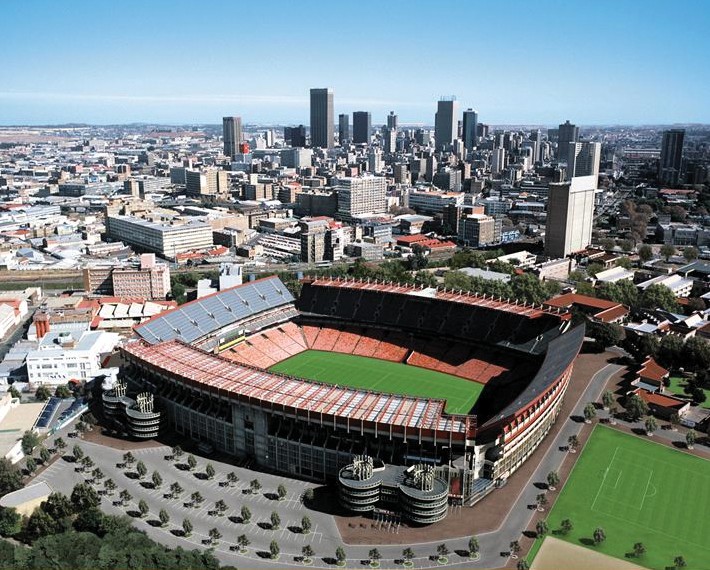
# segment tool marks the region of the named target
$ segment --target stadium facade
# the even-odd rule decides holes
[[[271,277],[219,292],[158,315],[135,329],[138,339],[123,346],[122,378],[136,391],[151,393],[172,429],[196,441],[207,441],[226,454],[252,457],[260,467],[314,480],[339,480],[343,505],[356,504],[358,487],[372,494],[372,487],[346,475],[357,457],[369,457],[388,466],[415,467],[417,481],[426,481],[430,492],[443,482],[448,498],[469,504],[485,495],[518,469],[544,438],[558,415],[576,356],[584,339],[584,326],[572,328],[570,313],[462,292],[342,279],[305,279],[297,302],[278,278]],[[331,350],[390,360],[448,372],[486,385],[469,414],[447,414],[444,400],[378,392],[316,382],[268,371],[269,366],[307,349]],[[420,499],[425,490],[419,485],[402,485],[403,492]],[[416,522],[439,520],[437,513],[419,519],[409,517]],[[388,478],[377,476],[377,489],[386,488]],[[370,501],[366,510],[376,508],[379,501]]]

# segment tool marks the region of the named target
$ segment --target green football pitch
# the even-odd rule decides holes
[[[650,568],[661,570],[672,567],[675,556],[684,556],[688,568],[710,568],[710,519],[707,515],[707,508],[710,503],[710,462],[667,447],[599,425],[589,440],[548,518],[548,525],[557,537]],[[598,546],[592,546],[591,538],[596,527],[604,528],[606,540]],[[566,536],[556,533],[563,519],[571,519],[574,529]],[[628,556],[639,541],[646,547],[646,553],[638,558]]]
[[[430,398],[447,399],[446,411],[450,413],[463,414],[470,411],[485,386],[478,383],[444,373],[399,363],[342,353],[307,350],[291,357],[271,367],[269,370],[309,379],[362,389]]]

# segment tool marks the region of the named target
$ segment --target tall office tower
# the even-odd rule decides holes
[[[387,205],[386,193],[387,189],[387,180],[383,177],[363,176],[361,177],[348,177],[335,179],[334,184],[337,195],[338,206],[337,213],[340,218],[350,222],[354,217],[365,214],[386,213]]]
[[[398,127],[398,116],[393,112],[395,111],[390,111],[389,115],[387,117],[387,128],[390,129],[396,130]]]
[[[569,180],[575,177],[594,176],[598,176],[601,153],[601,143],[585,142],[574,142],[568,144],[568,149],[567,153],[568,159],[566,173],[566,179]]]
[[[223,132],[224,154],[230,158],[234,158],[239,152],[239,145],[242,141],[242,132],[241,117],[232,116],[230,117],[223,117]]]
[[[395,153],[396,149],[397,130],[393,128],[387,127],[383,129],[384,149],[385,153]]]
[[[311,146],[315,147],[332,148],[334,145],[334,117],[333,90],[326,88],[316,88],[310,90],[310,124]]]
[[[663,184],[675,185],[679,183],[682,164],[682,155],[685,129],[672,129],[664,131],[663,135],[658,177]]]
[[[477,137],[478,115],[476,111],[470,108],[463,112],[463,135],[464,145],[466,150],[472,150],[476,145],[477,141]]]
[[[595,175],[581,177],[575,177],[568,181],[559,183],[551,183],[549,187],[545,243],[545,254],[553,259],[567,256],[571,253],[585,249],[591,242],[594,208],[594,198],[597,185]]]
[[[353,113],[353,143],[357,144],[368,143],[370,142],[371,125],[371,112],[357,111]]]
[[[293,147],[306,147],[306,130],[304,125],[299,125],[296,127],[285,127],[284,131],[284,135],[285,141]]]
[[[568,155],[569,143],[576,143],[579,139],[579,128],[567,120],[564,124],[560,124],[558,130],[558,161],[562,163],[568,163]]]
[[[491,163],[491,174],[499,174],[505,169],[506,165],[506,153],[505,149],[501,148],[496,148],[492,150]]]
[[[530,135],[530,139],[535,142],[534,151],[534,157],[533,155],[534,162],[540,162],[542,159],[542,135],[540,129],[532,131]]]
[[[340,145],[344,145],[350,138],[349,118],[349,114],[340,114],[338,123],[339,129],[339,141]]]
[[[458,104],[454,96],[450,96],[439,100],[435,117],[435,141],[437,150],[448,150],[452,144],[457,135],[458,121]]]

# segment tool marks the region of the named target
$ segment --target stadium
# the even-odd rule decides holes
[[[584,340],[584,326],[572,327],[570,312],[456,291],[347,279],[305,278],[297,301],[277,277],[269,277],[216,293],[160,314],[135,328],[136,340],[122,346],[122,379],[133,392],[154,394],[156,408],[173,430],[194,441],[207,441],[222,453],[249,457],[260,467],[303,478],[340,482],[341,500],[350,510],[369,511],[380,505],[379,487],[392,498],[392,485],[405,496],[425,500],[427,489],[435,489],[437,516],[410,513],[416,522],[433,522],[441,519],[441,483],[448,492],[448,500],[470,505],[501,484],[530,456],[549,430],[559,412],[576,357]],[[374,472],[389,485],[352,483]],[[408,490],[404,480],[417,481],[418,491]],[[365,467],[373,460],[390,472]],[[104,398],[114,402],[116,395],[107,390]],[[367,496],[356,496],[359,488],[367,489]]]

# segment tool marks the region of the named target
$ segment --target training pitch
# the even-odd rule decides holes
[[[483,389],[483,385],[478,383],[447,374],[409,365],[348,354],[311,350],[307,350],[291,357],[271,367],[269,370],[314,380],[362,389],[430,398],[447,399],[446,411],[450,413],[464,414],[470,411]]]
[[[684,556],[688,568],[706,568],[710,559],[710,520],[707,516],[707,506],[710,502],[710,462],[603,426],[598,426],[594,431],[548,518],[549,529],[559,538],[589,547],[609,555],[651,568],[662,570],[672,566],[675,556]],[[598,546],[593,546],[592,537],[596,527],[604,528],[606,540]],[[567,518],[571,520],[574,528],[567,536],[557,534],[561,521]],[[642,542],[647,552],[636,559],[632,554],[634,543]]]

